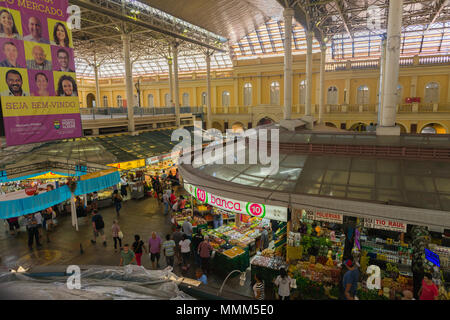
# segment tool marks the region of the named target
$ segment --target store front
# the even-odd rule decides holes
[[[187,189],[195,198],[223,210],[235,211],[246,216],[257,216],[286,222],[285,254],[277,254],[268,250],[252,258],[251,269],[263,274],[267,287],[279,272],[279,266],[287,266],[292,277],[296,278],[298,288],[293,291],[293,297],[300,299],[338,299],[342,294],[341,279],[345,270],[343,263],[350,258],[357,262],[360,273],[358,294],[363,300],[380,299],[399,299],[405,291],[416,292],[425,271],[432,271],[440,285],[441,299],[447,296],[443,293],[449,291],[448,246],[448,232],[450,225],[449,202],[433,200],[448,197],[446,189],[442,187],[447,175],[445,169],[448,163],[436,161],[421,162],[421,166],[427,166],[426,177],[422,175],[422,171],[412,170],[418,166],[417,160],[370,158],[357,156],[338,156],[295,153],[291,147],[299,141],[322,141],[330,138],[326,135],[303,134],[280,131],[280,139],[290,151],[279,155],[279,170],[275,175],[269,176],[267,167],[259,164],[207,164],[199,167],[183,164],[179,166],[180,173],[188,183]],[[425,178],[440,181],[431,187],[427,186],[421,194],[417,193],[418,184],[411,181],[421,181]],[[439,266],[425,257],[425,248],[439,256]],[[257,270],[258,266],[274,266],[272,274]],[[270,206],[284,208],[278,212],[270,210]],[[252,210],[246,210],[253,204],[264,204],[265,208],[255,205]]]

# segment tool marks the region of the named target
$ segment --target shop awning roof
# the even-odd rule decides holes
[[[315,207],[343,213],[358,213],[366,217],[381,217],[397,219],[415,224],[450,226],[450,162],[445,160],[422,160],[407,158],[370,157],[356,154],[317,154],[292,150],[285,152],[280,148],[279,169],[276,174],[270,175],[270,167],[259,164],[250,164],[248,151],[245,164],[210,164],[198,166],[181,165],[180,170],[185,180],[194,185],[202,187],[213,193],[236,199],[283,206],[301,204],[309,208]],[[449,148],[449,136],[420,136],[406,135],[399,137],[378,137],[374,135],[342,134],[329,134],[309,132],[280,132],[280,143],[302,143],[339,145],[380,146],[420,146],[424,148],[441,151]],[[223,163],[227,163],[224,155]]]
[[[71,174],[76,174],[76,165],[87,166],[87,173],[105,169],[108,164],[144,159],[170,152],[176,143],[171,142],[172,130],[162,130],[142,133],[136,137],[127,134],[108,136],[89,137],[65,141],[59,141],[29,145],[9,147],[3,149],[0,153],[0,170],[6,171],[8,178],[26,176],[52,171]],[[192,131],[194,127],[189,127],[185,129]]]

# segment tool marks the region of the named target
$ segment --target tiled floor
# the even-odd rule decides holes
[[[103,265],[107,266],[118,265],[120,260],[120,254],[114,251],[113,242],[111,231],[112,222],[115,218],[114,207],[99,210],[105,221],[105,232],[107,236],[107,247],[103,246],[99,238],[96,245],[91,244],[92,234],[92,223],[84,218],[79,219],[80,226],[78,232],[72,227],[70,216],[59,217],[58,221],[59,225],[51,235],[51,242],[47,243],[44,238],[41,242],[43,246],[39,251],[35,247],[31,252],[28,248],[26,231],[15,237],[10,236],[5,225],[5,232],[0,228],[0,266],[11,268],[23,267],[28,268],[39,266],[84,265]],[[139,200],[130,200],[123,203],[119,224],[124,235],[124,243],[132,244],[135,234],[139,234],[147,245],[151,232],[155,231],[163,238],[166,234],[171,233],[171,226],[168,218],[163,215],[163,207],[154,199],[143,199]],[[228,280],[225,289],[247,296],[252,296],[249,272],[246,283],[242,288],[239,284],[239,277],[235,277]],[[209,276],[208,286],[215,289],[219,289],[224,278],[216,276],[213,271]],[[191,267],[187,273],[182,273],[179,267],[175,266],[174,272],[178,275],[194,278],[195,267]],[[151,263],[147,254],[142,257],[142,263],[145,268],[151,269]],[[167,265],[163,257],[160,262],[162,269]],[[83,248],[84,253],[80,254],[80,244]],[[194,261],[190,264],[194,266]]]

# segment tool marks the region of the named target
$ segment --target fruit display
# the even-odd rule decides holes
[[[287,264],[284,260],[283,258],[275,256],[273,257],[268,257],[260,255],[258,255],[253,259],[252,264],[253,265],[259,266],[271,269],[278,270],[283,267],[283,268],[288,269],[288,265]]]
[[[242,249],[238,247],[234,247],[232,248],[222,252],[222,254],[226,256],[231,259],[232,259],[246,252]]]
[[[261,253],[262,256],[267,257],[274,257],[275,253],[276,252],[272,249],[266,248],[268,249],[264,249]]]

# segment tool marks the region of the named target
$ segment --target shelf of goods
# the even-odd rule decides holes
[[[285,262],[283,257],[277,256],[275,255],[273,250],[267,249],[260,254],[259,252],[252,260],[251,263],[251,269],[252,279],[254,279],[254,275],[256,274],[264,281],[266,286],[273,286],[273,281],[279,274],[279,269],[283,267],[283,268],[287,269],[287,263]]]
[[[389,240],[385,240],[378,238],[371,238],[362,236],[360,240],[361,246],[361,251],[362,255],[366,254],[369,259],[369,263],[377,265],[382,269],[385,270],[388,265],[396,265],[400,274],[404,276],[412,276],[411,268],[412,264],[412,253],[413,249],[407,244],[398,242],[393,242]]]
[[[439,255],[440,264],[440,268],[443,269],[450,271],[450,248],[448,247],[441,246],[434,244],[429,244],[429,249],[435,253]]]

